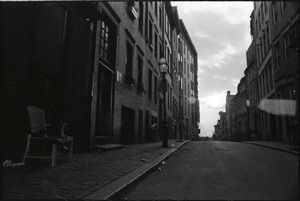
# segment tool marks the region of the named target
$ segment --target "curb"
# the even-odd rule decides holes
[[[146,164],[132,171],[116,180],[109,184],[103,187],[80,198],[80,199],[85,200],[106,200],[110,199],[110,200],[118,198],[120,194],[133,185],[139,180],[144,177],[162,163],[162,161],[166,160],[170,155],[183,147],[188,141],[184,141],[179,147],[175,148],[171,148],[168,150],[162,155],[153,160]]]
[[[250,142],[246,142],[246,143],[260,146],[273,149],[276,150],[289,153],[296,155],[299,155],[299,153],[295,151],[284,149],[268,145],[264,145],[259,143]]]

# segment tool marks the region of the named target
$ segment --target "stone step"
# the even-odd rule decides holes
[[[102,145],[93,145],[92,148],[93,150],[100,151],[105,151],[117,149],[123,149],[125,146],[121,144],[106,144]]]

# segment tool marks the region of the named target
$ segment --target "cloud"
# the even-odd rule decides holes
[[[224,107],[225,103],[224,95],[226,96],[227,91],[222,91],[218,93],[214,93],[202,98],[201,101],[202,101],[206,102],[206,106],[213,108],[215,108]]]

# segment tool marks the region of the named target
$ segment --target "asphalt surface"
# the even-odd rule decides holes
[[[291,200],[298,200],[298,156],[280,151],[245,143],[225,142],[217,142],[189,142],[176,152],[159,168],[154,172],[145,178],[126,194],[122,199],[137,200],[143,199],[150,200],[206,200],[210,199],[217,200]]]

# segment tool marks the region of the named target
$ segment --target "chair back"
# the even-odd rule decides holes
[[[27,109],[27,111],[29,119],[31,134],[37,136],[44,136],[46,133],[46,129],[45,114],[43,110],[34,106],[28,106]]]

